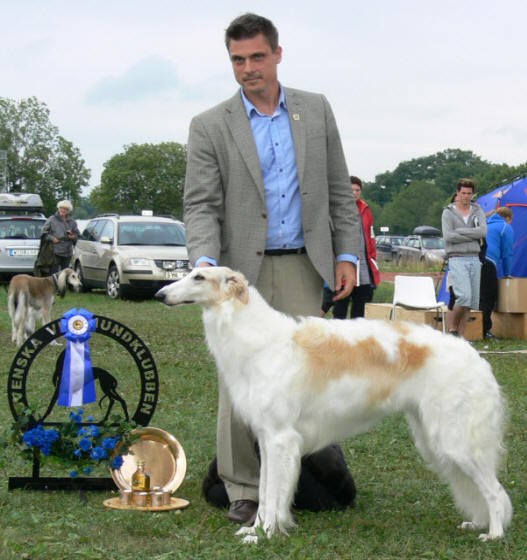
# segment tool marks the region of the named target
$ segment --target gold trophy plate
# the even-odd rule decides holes
[[[137,468],[137,461],[145,461],[147,471],[150,476],[150,488],[159,487],[160,490],[172,493],[182,484],[186,471],[186,458],[183,448],[176,438],[167,432],[156,427],[145,427],[132,432],[140,437],[130,447],[131,453],[123,456],[123,463],[120,469],[111,469],[111,475],[119,490],[130,489],[132,477]],[[129,509],[132,507],[125,504],[122,509]],[[169,504],[161,507],[173,509]],[[119,454],[119,445],[116,450],[116,454]]]

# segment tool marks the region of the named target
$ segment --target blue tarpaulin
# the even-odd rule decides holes
[[[477,199],[477,203],[481,206],[485,213],[502,206],[507,206],[512,210],[513,214],[512,228],[514,229],[513,261],[511,273],[513,277],[527,277],[527,177],[521,177],[504,186],[500,186],[489,193]],[[500,269],[497,274],[502,275]]]

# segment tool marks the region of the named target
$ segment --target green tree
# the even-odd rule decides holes
[[[400,163],[394,170],[377,175],[374,182],[368,185],[364,195],[368,200],[377,202],[383,206],[394,199],[406,186],[416,181],[429,181],[434,183],[443,191],[446,196],[454,192],[458,179],[464,177],[473,178],[483,174],[492,169],[493,164],[483,160],[471,151],[456,149],[447,149],[432,155],[418,158]]]
[[[11,192],[25,192],[38,193],[42,197],[46,213],[53,213],[56,209],[56,202],[61,199],[68,198],[75,204],[81,193],[82,187],[88,185],[90,172],[86,167],[78,149],[69,141],[61,136],[57,127],[51,123],[49,110],[45,104],[32,97],[18,101],[0,97],[0,149],[7,149],[7,190]]]
[[[516,177],[527,172],[527,162],[516,166],[510,166],[506,164],[498,164],[494,165],[487,171],[474,177],[478,194],[482,195],[499,186],[511,182]]]
[[[89,219],[95,216],[97,212],[95,207],[91,204],[89,196],[80,197],[77,203],[74,208],[73,215],[74,219]]]
[[[186,147],[173,141],[159,144],[126,145],[124,153],[117,154],[104,164],[104,170],[101,176],[101,184],[90,193],[90,202],[100,211],[138,214],[143,210],[151,210],[156,214],[172,214],[181,219],[183,213],[182,206],[183,190],[186,167]]]
[[[420,225],[428,225],[441,228],[441,213],[444,206],[444,193],[434,182],[418,180],[411,183],[401,189],[394,199],[383,207],[380,218],[376,223],[376,227],[386,226],[390,227],[390,233],[399,234],[409,234],[416,227]]]

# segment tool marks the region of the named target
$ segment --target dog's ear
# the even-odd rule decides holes
[[[249,299],[248,283],[243,275],[237,273],[233,273],[227,277],[226,281],[228,294],[234,297],[238,300],[245,305],[248,303]]]

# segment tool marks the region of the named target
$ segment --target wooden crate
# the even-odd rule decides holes
[[[500,278],[498,281],[498,302],[497,311],[504,313],[527,313],[527,278]]]
[[[441,314],[433,310],[412,310],[403,308],[398,306],[396,312],[396,317],[398,321],[407,321],[427,324],[442,331]],[[465,332],[465,338],[468,340],[477,340],[483,338],[482,315],[481,311],[472,310],[469,319]],[[379,319],[390,320],[390,316],[392,308],[392,304],[381,304],[367,303],[365,309],[365,317],[371,319]]]
[[[527,339],[527,313],[518,313],[492,312],[492,323],[493,323],[491,331],[494,335],[500,338],[514,338]]]

